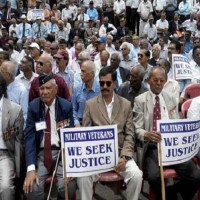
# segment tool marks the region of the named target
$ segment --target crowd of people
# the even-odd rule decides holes
[[[66,127],[85,127],[118,124],[119,160],[114,170],[124,178],[124,185],[127,200],[138,200],[141,190],[143,179],[147,180],[151,188],[155,192],[157,200],[161,200],[161,183],[159,169],[157,144],[162,140],[161,135],[157,130],[156,123],[158,119],[180,119],[180,106],[184,101],[185,88],[192,83],[200,83],[200,0],[183,0],[178,2],[174,0],[84,0],[80,1],[68,0],[1,0],[0,5],[0,132],[0,199],[12,200],[22,198],[44,200],[47,194],[44,189],[45,181],[56,167],[56,174],[58,193],[58,199],[65,199],[62,161],[60,157],[60,146],[59,129]],[[184,200],[192,200],[200,185],[200,171],[192,160],[179,164],[171,166],[178,174],[181,179],[166,187],[166,199],[173,200],[177,199],[179,192]],[[93,183],[99,180],[100,175],[96,174],[88,177],[68,178],[68,196],[70,200],[79,188],[81,200],[91,200],[93,196]],[[176,80],[173,73],[172,62],[172,54],[183,55],[188,62],[191,69],[192,75],[190,79]],[[192,103],[188,113],[188,118],[200,118],[200,98],[196,97]]]

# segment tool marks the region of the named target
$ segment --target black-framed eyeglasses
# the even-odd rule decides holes
[[[138,57],[141,57],[142,59],[143,55],[143,54],[138,53]]]
[[[102,87],[106,84],[107,87],[110,87],[112,85],[112,81],[99,81],[100,86]]]

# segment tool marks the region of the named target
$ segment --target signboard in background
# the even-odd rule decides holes
[[[97,174],[108,171],[113,170],[118,162],[118,140],[117,125],[111,125],[107,126],[89,127],[73,128],[69,128],[61,129],[60,133],[61,135],[61,146],[63,150],[64,148],[65,154],[65,158],[62,154],[63,167],[65,162],[66,169],[66,173],[65,171],[67,177],[76,177],[89,176],[93,174]]]
[[[44,20],[44,10],[42,9],[32,9],[32,20],[37,20],[35,19],[39,18],[43,20]]]
[[[192,77],[192,73],[189,62],[188,58],[182,55],[178,54],[172,54],[172,66],[173,74],[173,78],[176,80],[191,79]]]
[[[162,138],[161,144],[162,152],[162,164],[163,166],[167,166],[171,165],[178,164],[188,161],[198,153],[200,144],[200,120],[188,119],[179,119],[175,120],[158,120],[157,125],[157,130],[161,132]]]

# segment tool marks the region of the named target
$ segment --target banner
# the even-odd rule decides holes
[[[113,170],[118,162],[118,138],[117,125],[110,125],[108,126],[89,127],[73,128],[69,128],[61,129],[61,146],[63,150],[64,148],[65,154],[65,158],[63,154],[62,157],[63,165],[64,167],[64,159],[65,159],[66,173],[65,171],[67,177],[76,177],[89,176],[93,174],[97,174],[108,171]]]
[[[44,19],[44,10],[42,9],[32,9],[32,19],[30,20],[36,20],[37,18],[38,17],[42,19],[43,21]]]
[[[172,63],[173,77],[175,80],[190,79],[192,78],[192,73],[189,62],[188,58],[182,55],[178,54],[172,54]]]
[[[188,119],[181,119],[177,120],[158,120],[157,126],[157,130],[161,132],[162,138],[161,146],[162,150],[162,165],[165,166],[177,164],[185,162],[189,160],[197,154],[199,150],[200,140],[200,120]]]

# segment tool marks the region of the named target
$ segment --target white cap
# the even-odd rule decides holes
[[[42,20],[42,17],[41,16],[37,16],[36,19],[37,21],[38,19]]]
[[[34,42],[28,47],[33,48],[38,48],[36,49],[40,50],[40,48],[38,44]]]
[[[26,19],[26,15],[24,14],[19,18],[22,19]]]

